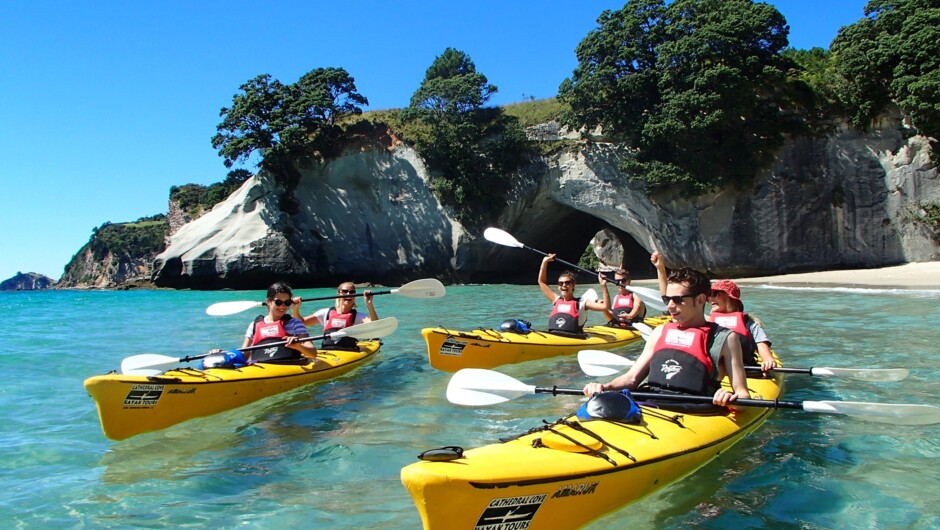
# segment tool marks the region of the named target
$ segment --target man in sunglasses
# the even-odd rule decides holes
[[[583,327],[587,319],[587,312],[583,310],[607,311],[610,306],[609,294],[606,287],[607,279],[602,274],[598,273],[598,280],[601,284],[604,297],[602,302],[575,297],[574,293],[576,285],[574,272],[564,270],[558,277],[558,295],[547,283],[547,268],[549,263],[555,260],[555,254],[549,254],[543,258],[540,268],[538,279],[539,286],[543,293],[553,304],[553,310],[549,317],[548,331],[556,334],[577,337],[584,337]]]
[[[710,281],[703,273],[690,268],[685,267],[674,270],[665,276],[665,293],[663,300],[672,318],[670,322],[655,329],[650,336],[642,353],[633,367],[626,373],[607,383],[588,383],[583,390],[586,396],[607,390],[636,389],[645,378],[650,391],[666,393],[713,396],[713,405],[726,406],[739,398],[749,398],[739,339],[737,335],[705,318],[705,310],[711,291]],[[659,404],[664,408],[685,410],[692,412],[702,409],[699,405],[678,405],[665,401]],[[720,381],[725,376],[729,377],[733,392],[720,387]],[[659,268],[663,260],[656,252],[650,260]]]

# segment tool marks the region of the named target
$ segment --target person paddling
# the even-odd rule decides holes
[[[356,324],[378,320],[379,318],[374,307],[373,293],[370,289],[363,292],[367,313],[357,311],[355,299],[358,292],[354,282],[348,281],[338,285],[337,292],[338,296],[333,307],[322,308],[305,317],[301,317],[300,310],[303,301],[299,296],[293,299],[294,305],[292,311],[295,318],[301,319],[305,325],[311,325],[322,324],[324,335],[331,333]],[[358,340],[353,337],[343,337],[336,341],[329,337],[324,339],[321,345],[322,349],[346,349],[353,350],[358,349]]]
[[[265,303],[268,308],[267,314],[258,316],[248,327],[242,347],[260,345],[271,342],[280,342],[286,340],[286,344],[250,351],[250,361],[255,362],[280,361],[295,361],[303,358],[316,359],[317,350],[311,341],[298,341],[297,339],[310,336],[307,330],[301,321],[287,314],[288,308],[293,304],[292,291],[289,285],[283,282],[277,282],[268,287]]]
[[[547,283],[547,268],[549,263],[555,260],[555,254],[551,253],[544,257],[539,270],[538,283],[543,293],[553,304],[553,310],[549,317],[548,331],[556,334],[578,336],[583,335],[583,327],[587,319],[587,313],[583,309],[598,311],[607,311],[610,305],[609,294],[606,287],[607,279],[602,274],[598,274],[598,279],[603,289],[604,298],[602,302],[577,298],[574,294],[576,285],[574,272],[564,270],[558,277],[558,295]]]
[[[738,335],[705,319],[705,307],[712,288],[710,282],[704,274],[691,268],[685,267],[671,271],[666,278],[666,292],[663,298],[672,321],[654,329],[641,355],[629,371],[607,383],[590,382],[582,389],[586,397],[604,391],[626,389],[635,390],[645,378],[650,391],[657,392],[712,396],[714,405],[727,406],[739,398],[749,398]],[[729,378],[733,391],[728,391],[719,385],[724,376]],[[664,402],[659,405],[665,408],[675,408]]]
[[[646,315],[646,305],[638,295],[624,288],[630,285],[631,281],[629,272],[625,269],[621,268],[614,271],[614,277],[619,289],[618,294],[611,300],[611,308],[603,313],[608,320],[607,325],[613,327],[628,328],[632,328],[631,323],[638,321],[642,321]]]

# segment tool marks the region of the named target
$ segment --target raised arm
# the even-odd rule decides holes
[[[543,293],[553,304],[558,296],[547,283],[547,271],[548,263],[555,260],[555,254],[551,253],[543,258],[540,267],[538,278],[538,283]]]
[[[660,252],[657,250],[651,254],[651,262],[657,270],[657,278],[661,295],[665,295],[667,284],[666,278],[667,278],[665,262],[664,258]]]

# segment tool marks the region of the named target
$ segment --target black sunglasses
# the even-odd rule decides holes
[[[284,306],[290,307],[294,302],[292,301],[294,300],[288,300],[284,301],[279,299],[274,299],[273,302],[277,307]]]
[[[685,298],[695,298],[696,295],[688,294],[690,295],[684,295],[666,296],[664,295],[661,297],[664,304],[668,305],[670,301],[677,305],[681,305],[683,302],[682,300]]]
[[[356,294],[356,290],[354,289],[350,290],[344,289],[340,289],[339,291],[338,289],[338,294],[342,294],[346,295],[351,294]]]
[[[558,286],[570,285],[574,283],[571,281],[558,281]]]

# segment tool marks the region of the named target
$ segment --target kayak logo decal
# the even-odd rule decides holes
[[[155,406],[164,392],[164,385],[150,384],[136,384],[131,386],[131,389],[124,399],[123,406]]]
[[[439,349],[439,354],[451,356],[460,356],[467,345],[468,342],[460,341],[451,336],[448,336]]]
[[[673,359],[669,359],[661,365],[661,371],[666,374],[666,379],[668,380],[681,372],[682,368],[677,361]]]
[[[562,486],[553,494],[551,498],[555,498],[593,494],[600,482],[591,482],[589,483],[568,484]]]
[[[474,527],[474,530],[523,530],[529,527],[537,511],[549,496],[546,494],[492,499],[482,514]]]

